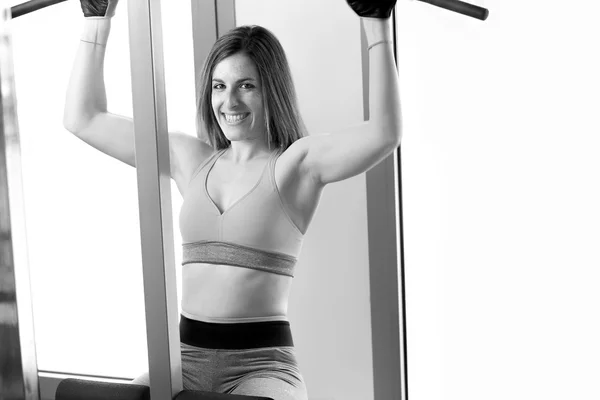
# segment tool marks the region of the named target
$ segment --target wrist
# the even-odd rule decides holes
[[[83,28],[80,38],[82,41],[104,45],[106,45],[110,31],[111,25],[111,17],[84,17]]]
[[[393,28],[391,18],[383,19],[379,18],[361,17],[360,20],[369,46],[377,42],[386,40],[391,41],[393,38]]]

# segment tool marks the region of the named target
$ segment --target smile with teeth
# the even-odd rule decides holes
[[[222,113],[225,117],[227,123],[235,123],[233,124],[240,122],[245,119],[251,114],[247,113],[235,114],[230,114]]]

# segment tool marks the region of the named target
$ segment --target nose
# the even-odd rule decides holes
[[[224,102],[227,109],[235,109],[239,104],[239,100],[237,92],[234,90],[230,90],[226,92],[226,97]]]

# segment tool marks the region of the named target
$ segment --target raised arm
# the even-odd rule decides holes
[[[107,112],[107,100],[104,79],[104,60],[112,21],[117,3],[117,0],[80,0],[84,16],[82,33],[71,73],[66,95],[63,122],[64,127],[80,139],[102,152],[135,168],[134,123],[132,118]],[[169,132],[170,160],[170,175],[176,182],[179,190],[182,195],[195,168],[212,153],[212,148],[198,138],[179,132]],[[129,64],[125,63],[124,74],[129,72]]]
[[[87,143],[99,150],[135,168],[134,139],[133,122],[131,118],[113,114],[107,112],[107,102],[104,78],[104,61],[112,20],[116,6],[116,1],[82,1],[81,5],[85,16],[82,21],[82,31],[75,59],[72,68],[66,95],[63,122],[65,128]]]
[[[398,81],[398,76],[393,53],[393,30],[391,19],[369,18],[361,18],[368,44],[369,64],[369,116],[368,128],[373,135],[381,135],[381,140],[391,140],[399,144],[402,133],[401,108]]]
[[[307,136],[294,143],[297,152],[303,154],[298,158],[303,160],[301,166],[318,184],[322,185],[346,179],[367,171],[388,156],[399,146],[402,134],[402,124],[397,71],[394,60],[392,35],[393,29],[389,16],[396,0],[374,2],[369,0],[355,1],[348,0],[349,4],[361,18],[361,22],[366,35],[369,49],[369,120],[358,125],[342,128],[329,134]]]

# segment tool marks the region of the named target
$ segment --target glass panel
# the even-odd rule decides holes
[[[165,86],[168,122],[168,129],[170,133],[177,132],[196,137],[196,102],[194,56],[191,10],[190,2],[186,1],[171,2],[161,1],[165,81]],[[181,277],[182,243],[179,225],[179,213],[183,200],[175,181],[171,179],[171,192],[173,216],[173,233],[175,261],[177,280],[178,309],[181,313]]]
[[[65,2],[21,17],[13,21],[15,75],[22,143],[24,191],[32,287],[32,296],[39,370],[130,378],[147,369],[146,342],[136,175],[135,169],[95,149],[64,128],[63,115],[67,86],[81,38],[83,16],[78,2]],[[132,116],[128,31],[126,9],[122,5],[114,19],[106,56],[104,73],[109,112],[126,116]]]
[[[402,2],[398,7],[397,39],[405,134],[402,146],[408,330],[409,382],[411,400],[540,399],[591,399],[599,397],[600,320],[597,316],[600,302],[600,251],[600,187],[598,179],[600,168],[600,121],[597,116],[600,105],[600,60],[597,51],[600,28],[597,22],[598,4],[578,1],[566,7],[554,2],[476,2],[482,6],[492,3],[488,20],[482,22],[418,2]]]

